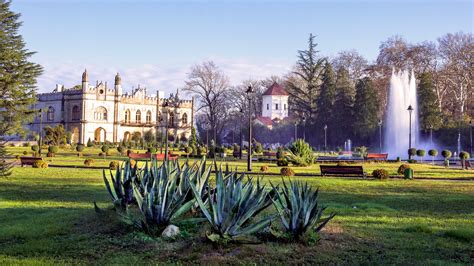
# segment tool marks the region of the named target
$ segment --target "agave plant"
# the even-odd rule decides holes
[[[133,194],[132,184],[137,176],[138,171],[137,164],[133,167],[131,166],[130,161],[126,161],[122,166],[116,168],[115,177],[110,169],[110,177],[113,187],[113,191],[108,180],[106,174],[105,170],[103,170],[103,177],[106,188],[113,202],[115,207],[121,210],[125,210],[127,206],[135,201]]]
[[[148,164],[143,168],[141,180],[133,183],[133,190],[141,215],[141,227],[149,233],[153,233],[156,229],[160,229],[172,223],[183,214],[190,210],[195,202],[193,198],[188,196],[192,193],[188,180],[191,172],[187,163],[182,168],[176,160],[176,162],[166,161],[159,166],[156,160],[151,162],[148,168]]]
[[[228,175],[224,176],[222,169],[216,170],[216,186],[214,191],[209,195],[208,204],[204,203],[196,186],[190,182],[190,185],[200,209],[211,226],[213,234],[208,235],[208,238],[214,241],[220,240],[231,240],[260,231],[268,225],[276,216],[264,217],[254,223],[252,219],[262,211],[271,205],[271,200],[264,186],[261,185],[259,179],[255,185],[249,177],[245,183],[243,180],[244,175],[237,176],[235,172]]]
[[[286,232],[290,234],[293,238],[298,239],[311,229],[314,228],[315,232],[319,232],[336,214],[332,213],[326,218],[321,218],[326,207],[321,207],[318,201],[318,194],[319,190],[314,190],[306,183],[291,181],[288,187],[284,179],[282,180],[283,186],[282,190],[281,188],[272,185],[275,196],[272,198],[273,204],[279,215]]]

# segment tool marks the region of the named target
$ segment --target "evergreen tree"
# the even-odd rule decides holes
[[[333,111],[334,115],[333,117],[334,121],[333,125],[336,139],[337,143],[343,143],[345,140],[353,138],[352,133],[353,125],[354,121],[353,116],[353,110],[355,91],[353,86],[349,77],[349,72],[344,68],[340,68],[337,73],[336,90],[335,101]]]
[[[328,61],[325,66],[325,69],[322,77],[322,81],[321,88],[317,103],[318,107],[318,122],[319,126],[329,125],[328,126],[329,129],[332,129],[334,124],[333,121],[334,114],[333,113],[333,109],[335,98],[336,85],[335,80],[333,68]]]
[[[426,72],[420,76],[420,82],[418,86],[418,93],[419,111],[420,125],[421,129],[426,131],[430,130],[431,125],[435,130],[440,128],[442,124],[441,113],[439,110],[438,104],[436,103],[437,97],[434,91],[434,87],[432,81],[430,73]]]
[[[22,23],[19,20],[20,14],[13,13],[10,9],[10,1],[0,0],[0,101],[0,136],[12,134],[17,134],[24,135],[23,123],[30,120],[33,116],[34,112],[30,112],[30,106],[35,102],[36,78],[41,74],[42,68],[38,65],[27,60],[35,53],[26,50],[22,36],[17,32]],[[11,171],[11,164],[5,160],[0,159],[0,176],[7,176]],[[0,137],[0,158],[4,158],[6,154],[6,143],[4,139]]]
[[[378,118],[377,113],[379,109],[379,101],[375,90],[372,82],[370,78],[366,77],[358,81],[356,87],[356,93],[354,107],[354,113],[353,117],[354,121],[354,133],[358,136],[360,141],[367,143],[370,141],[370,136],[374,133],[378,126]]]
[[[194,126],[192,126],[191,131],[191,135],[189,140],[189,144],[190,146],[193,145],[197,145],[197,141],[196,130]]]

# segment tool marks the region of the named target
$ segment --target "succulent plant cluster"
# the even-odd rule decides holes
[[[211,230],[207,235],[211,241],[232,241],[248,235],[264,232],[279,215],[281,219],[283,231],[294,239],[298,239],[311,229],[320,230],[333,218],[333,214],[326,218],[321,218],[324,209],[318,201],[318,192],[306,184],[290,181],[288,186],[284,181],[282,188],[273,185],[269,187],[262,185],[260,179],[255,179],[233,172],[224,171],[214,163],[215,173],[215,186],[211,187],[210,181],[212,165],[207,167],[205,160],[191,164],[187,162],[181,165],[178,161],[166,161],[162,163],[152,160],[141,167],[126,160],[114,173],[110,170],[110,182],[104,169],[103,178],[107,190],[118,214],[132,224],[151,235],[156,235],[167,226],[183,219],[193,219],[197,221],[206,221],[210,226]],[[268,208],[273,205],[277,211]],[[196,214],[203,214],[196,218]]]

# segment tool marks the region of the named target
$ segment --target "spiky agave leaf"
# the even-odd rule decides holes
[[[229,237],[235,239],[241,236],[251,234],[263,229],[274,219],[274,216],[265,217],[256,222],[252,223],[252,219],[259,213],[271,205],[271,200],[264,186],[261,186],[259,180],[255,186],[250,178],[245,183],[242,176],[237,176],[235,173],[225,176],[221,168],[216,171],[216,183],[215,192],[210,195],[208,207],[199,196],[196,186],[190,182],[191,187],[197,202],[203,214],[211,226],[213,233],[218,235],[224,239]]]
[[[319,191],[318,189],[314,190],[305,182],[304,184],[300,182],[290,181],[289,187],[283,179],[282,181],[283,187],[280,188],[271,184],[274,192],[274,197],[272,197],[272,202],[280,217],[282,223],[286,231],[296,238],[300,237],[313,228],[318,232],[336,215],[332,212],[328,217],[321,219],[325,207],[321,207],[319,204],[318,197]]]

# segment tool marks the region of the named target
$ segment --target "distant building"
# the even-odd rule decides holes
[[[65,129],[72,132],[72,143],[85,143],[90,139],[97,142],[118,142],[124,140],[130,140],[134,133],[143,136],[146,131],[165,133],[168,124],[168,134],[173,138],[189,139],[194,118],[193,110],[194,100],[180,100],[177,94],[165,100],[163,91],[157,91],[157,95],[153,97],[147,96],[146,88],[135,88],[131,95],[122,93],[121,77],[118,73],[115,77],[114,89],[109,89],[106,83],[99,82],[94,86],[89,85],[88,73],[84,70],[81,86],[77,86],[67,90],[62,86],[58,85],[54,91],[50,93],[39,94],[37,102],[32,108],[37,109],[43,109],[42,122],[43,127],[48,126],[64,125]],[[29,126],[30,130],[40,133],[40,118],[38,114]],[[167,107],[163,104],[167,101],[171,104]]]
[[[262,94],[262,115],[256,118],[255,123],[263,125],[272,128],[273,125],[279,123],[284,120],[288,120],[288,108],[289,110],[288,101],[289,95],[287,91],[280,85],[275,82]]]

